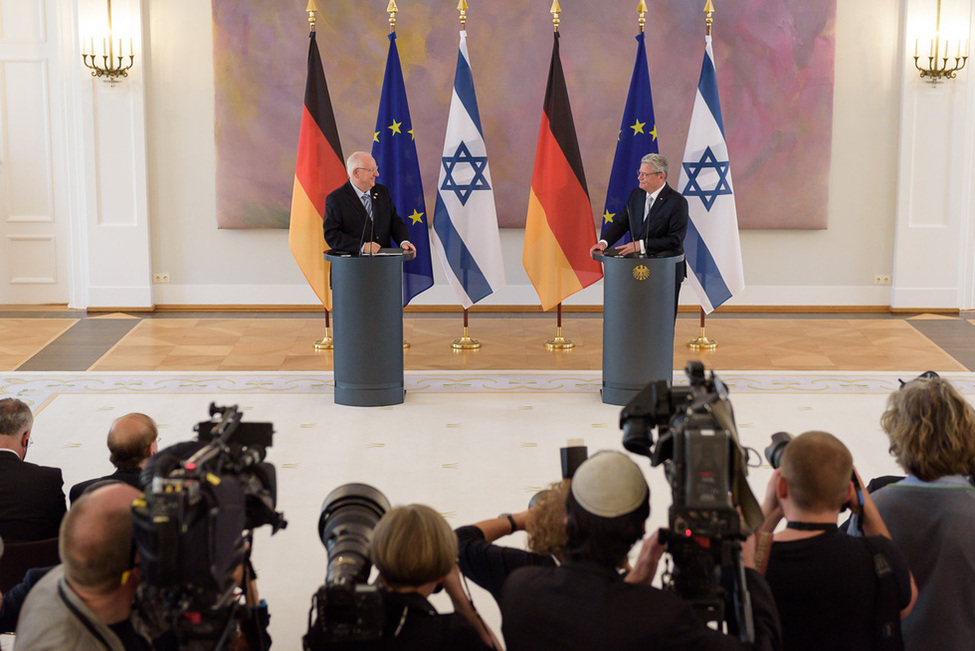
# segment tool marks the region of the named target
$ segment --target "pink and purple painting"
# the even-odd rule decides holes
[[[832,126],[835,0],[720,0],[715,3],[713,43],[725,129],[741,229],[825,229]],[[287,228],[308,50],[305,0],[213,0],[218,227],[223,228]],[[469,0],[467,34],[475,84],[494,185],[499,222],[504,227],[523,227],[553,36],[551,0]],[[560,50],[595,219],[601,214],[636,50],[637,0],[561,0]],[[371,148],[388,45],[387,0],[319,0],[318,40],[344,154]],[[455,0],[398,0],[397,41],[406,83],[427,205],[433,206],[457,54],[459,23]],[[645,29],[659,148],[671,161],[671,184],[675,186],[704,52],[704,0],[650,2]]]

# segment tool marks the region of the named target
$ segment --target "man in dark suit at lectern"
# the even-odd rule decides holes
[[[687,229],[688,217],[688,204],[685,198],[666,183],[669,167],[667,159],[659,154],[648,154],[642,158],[638,174],[638,188],[633,190],[623,210],[603,231],[602,239],[591,248],[591,252],[602,251],[628,232],[633,241],[616,248],[620,256],[635,253],[657,254],[666,253],[674,255],[683,253],[683,240]],[[677,265],[675,283],[675,314],[681,284],[686,274],[686,264],[682,262]]]
[[[408,239],[408,229],[393,204],[388,189],[383,185],[375,183],[379,175],[375,158],[362,151],[351,154],[346,163],[349,182],[330,193],[326,199],[324,225],[324,239],[332,250],[351,253],[374,254],[384,247],[397,246],[407,251],[416,251]]]

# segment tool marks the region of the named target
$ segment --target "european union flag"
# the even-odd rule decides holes
[[[388,35],[390,42],[372,150],[379,169],[379,181],[389,189],[393,203],[409,229],[409,239],[416,249],[416,257],[404,264],[403,305],[407,305],[415,296],[433,285],[433,278],[427,217],[410,113],[394,32]]]
[[[636,37],[638,48],[623,116],[605,202],[602,229],[620,215],[632,191],[637,185],[637,175],[642,157],[649,153],[659,153],[644,35],[640,33]],[[631,240],[627,233],[618,244],[625,244]],[[613,246],[614,242],[608,242],[608,246]]]

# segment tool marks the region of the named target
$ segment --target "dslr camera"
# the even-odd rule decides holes
[[[706,375],[702,362],[689,361],[685,369],[690,385],[670,387],[664,379],[650,383],[622,409],[620,419],[623,446],[631,452],[649,457],[652,466],[663,465],[671,488],[673,502],[668,511],[669,528],[661,531],[661,538],[673,560],[673,573],[665,576],[665,585],[690,602],[705,620],[724,623],[744,641],[754,640],[750,601],[741,560],[741,542],[761,524],[761,509],[745,479],[747,472],[746,453],[739,442],[733,412],[726,386],[715,374]],[[653,441],[653,430],[657,431],[657,441]],[[745,515],[744,521],[739,514],[739,507]]]
[[[303,639],[303,648],[307,651],[318,651],[336,643],[377,640],[382,637],[385,618],[382,592],[376,585],[367,583],[372,567],[370,552],[370,536],[377,523],[390,508],[390,504],[382,492],[368,484],[350,483],[338,487],[327,495],[322,505],[319,523],[319,536],[327,554],[328,560],[325,582],[313,596],[309,617],[309,628]]]

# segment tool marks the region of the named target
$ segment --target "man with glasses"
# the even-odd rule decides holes
[[[414,247],[408,240],[408,229],[393,204],[388,189],[383,185],[375,183],[379,173],[375,159],[365,152],[357,151],[348,158],[346,165],[349,181],[329,194],[326,199],[324,223],[324,239],[331,249],[348,253],[375,254],[383,247],[398,246],[407,251],[415,251]]]
[[[638,188],[634,189],[620,214],[607,224],[599,242],[591,248],[591,252],[602,251],[629,232],[632,241],[617,248],[619,255],[627,255],[635,253],[676,255],[683,254],[683,240],[687,229],[688,217],[688,205],[686,199],[666,183],[669,167],[667,159],[659,154],[648,154],[642,158],[638,174]],[[686,274],[686,265],[682,261],[676,268],[675,301],[675,312],[681,284]]]
[[[57,537],[61,520],[66,511],[61,469],[36,465],[24,460],[31,441],[33,417],[29,407],[22,401],[11,398],[0,399],[0,537],[6,542],[20,542],[44,540]]]

